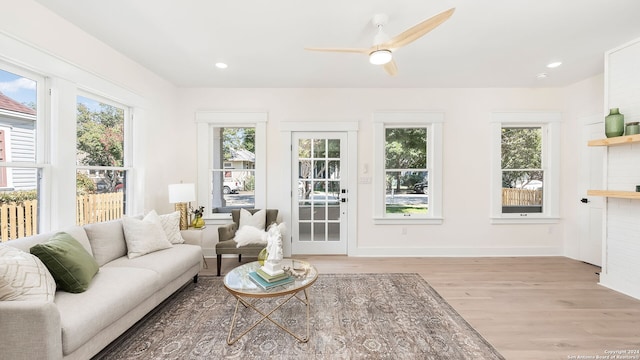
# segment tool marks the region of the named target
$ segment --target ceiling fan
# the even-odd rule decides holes
[[[305,50],[315,51],[334,52],[359,53],[367,54],[371,63],[377,65],[383,65],[385,70],[389,75],[393,76],[397,74],[397,66],[393,58],[393,52],[423,36],[450,18],[456,8],[452,8],[423,21],[399,34],[393,38],[389,39],[387,35],[382,31],[383,27],[388,21],[388,16],[384,14],[377,14],[372,19],[372,23],[379,30],[374,40],[374,45],[369,48],[305,48]]]

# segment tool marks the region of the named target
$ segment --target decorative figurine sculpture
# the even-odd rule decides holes
[[[281,260],[283,259],[282,238],[282,234],[281,230],[279,226],[275,224],[268,227],[267,234],[267,249],[268,255],[266,260],[261,269],[271,276],[280,274],[284,272],[281,265]]]

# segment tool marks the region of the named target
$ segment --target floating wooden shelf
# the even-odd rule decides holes
[[[587,190],[587,195],[596,196],[612,197],[617,198],[636,199],[640,200],[640,192],[628,191],[623,191],[603,190]]]
[[[592,140],[588,142],[588,146],[611,146],[628,144],[638,142],[640,142],[640,133],[635,135],[621,136],[601,139]]]

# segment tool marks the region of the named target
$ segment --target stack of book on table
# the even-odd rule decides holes
[[[294,277],[284,273],[276,275],[270,275],[261,269],[257,270],[249,273],[249,276],[252,281],[262,288],[266,290],[276,286],[287,284],[294,281]]]

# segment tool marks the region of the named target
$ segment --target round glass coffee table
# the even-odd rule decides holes
[[[308,262],[292,259],[282,259],[282,268],[291,268],[296,275],[294,281],[289,283],[272,287],[265,290],[251,279],[249,274],[258,270],[261,265],[256,261],[242,265],[231,270],[224,278],[224,286],[237,300],[227,340],[229,346],[233,344],[253,329],[264,320],[268,320],[301,342],[309,341],[310,329],[309,323],[310,315],[310,301],[307,290],[317,279],[318,273],[315,267]],[[304,303],[306,308],[306,336],[297,335],[284,325],[273,319],[271,315],[289,301],[294,298]],[[262,317],[234,339],[233,337],[240,304],[257,312]],[[277,297],[285,297],[285,299],[277,302],[277,306],[267,312],[256,307],[256,302],[261,298],[274,298]],[[300,291],[304,296],[299,296]]]

